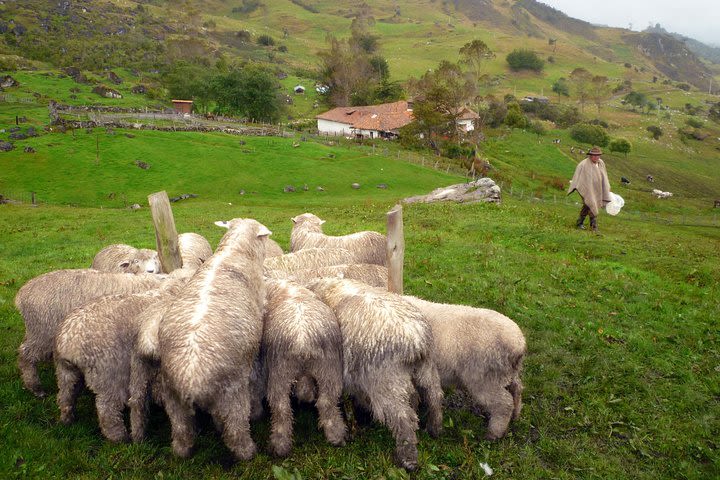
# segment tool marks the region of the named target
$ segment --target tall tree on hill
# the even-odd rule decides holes
[[[278,95],[279,85],[274,75],[263,66],[251,63],[239,68],[230,70],[226,73],[215,76],[213,80],[213,89],[219,110],[223,112],[242,115],[253,121],[274,123],[279,119],[284,105]]]
[[[464,75],[459,65],[446,61],[442,61],[436,70],[427,72],[418,80],[410,80],[409,88],[414,98],[413,115],[420,131],[430,140],[438,136],[446,136],[452,139],[456,139],[458,134],[457,121],[462,112],[463,106],[475,96],[475,83]]]
[[[602,104],[611,96],[611,88],[608,82],[608,78],[600,75],[596,75],[591,78],[589,88],[589,97],[595,104],[599,113]]]
[[[181,60],[176,62],[169,66],[162,76],[163,85],[167,88],[169,96],[174,99],[178,99],[193,100],[195,108],[201,112],[205,112],[210,102],[213,98],[213,93],[211,87],[211,80],[214,72],[212,68],[208,68],[208,66]]]
[[[580,67],[573,70],[568,78],[573,86],[574,93],[583,112],[584,110],[584,106],[591,98],[591,90],[592,74],[584,68]]]
[[[496,56],[486,43],[479,39],[476,39],[465,44],[459,51],[461,58],[461,63],[467,66],[474,75],[476,82],[480,82],[484,63]]]

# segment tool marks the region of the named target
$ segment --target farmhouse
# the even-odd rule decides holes
[[[475,120],[479,119],[479,115],[472,110],[466,107],[459,108],[458,115],[456,121],[458,127],[461,131],[466,133],[474,130],[475,126]]]
[[[412,110],[409,106],[407,101],[399,101],[391,103],[368,106],[346,107],[338,107],[316,116],[319,133],[325,134],[377,138],[393,138],[397,136],[399,129],[413,121]]]
[[[190,114],[192,111],[193,100],[181,100],[173,99],[172,102],[174,109],[175,113],[180,114]]]

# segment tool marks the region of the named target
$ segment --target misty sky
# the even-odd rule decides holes
[[[651,22],[654,26],[657,23],[670,32],[676,32],[716,46],[720,46],[720,0],[557,0],[538,0],[559,10],[572,17],[594,23],[616,27],[629,28],[632,23],[632,30],[644,30]]]

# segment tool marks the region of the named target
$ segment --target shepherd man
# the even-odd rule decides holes
[[[595,146],[588,152],[588,157],[581,161],[577,166],[568,191],[568,195],[577,190],[583,201],[583,206],[576,224],[578,229],[585,229],[584,223],[587,216],[590,215],[590,226],[593,232],[598,233],[597,221],[597,217],[599,210],[612,201],[610,186],[606,169],[605,164],[600,157],[602,153],[599,147]]]

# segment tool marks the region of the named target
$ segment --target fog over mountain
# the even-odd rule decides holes
[[[720,17],[720,3],[716,0],[685,0],[681,2],[674,0],[634,0],[630,2],[626,0],[605,0],[601,2],[582,0],[538,0],[557,9],[572,17],[595,23],[615,27],[628,28],[638,31],[659,23],[665,30],[681,34],[711,45],[720,46],[720,31],[717,27],[717,21]]]

